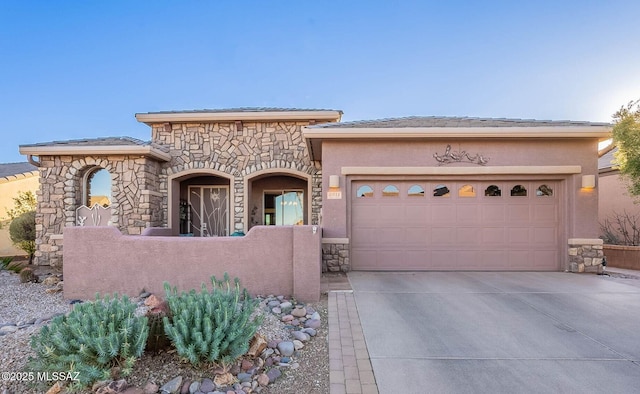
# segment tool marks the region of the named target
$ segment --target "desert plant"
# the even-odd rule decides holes
[[[13,262],[13,257],[9,256],[7,257],[0,257],[0,270],[4,270],[11,271],[15,273],[20,273],[23,268],[21,264],[17,262]]]
[[[36,236],[35,211],[29,211],[24,213],[23,213],[12,220],[9,229],[10,237],[13,243],[29,255],[29,264],[31,264],[36,250],[35,238]]]
[[[147,313],[149,332],[146,345],[146,351],[159,352],[168,348],[171,343],[164,330],[164,318],[169,316],[167,313],[161,312],[155,313]]]
[[[622,214],[615,212],[607,217],[600,225],[602,233],[601,237],[606,244],[633,246],[637,246],[640,245],[640,214],[630,214],[625,210]]]
[[[148,335],[147,318],[134,316],[136,305],[125,296],[120,298],[115,293],[112,299],[108,295],[101,299],[97,294],[95,301],[77,304],[67,316],[57,316],[48,326],[43,326],[40,332],[32,337],[31,345],[37,356],[30,359],[29,366],[32,370],[47,372],[63,371],[70,372],[72,377],[78,379],[71,382],[70,388],[78,389],[99,380],[114,379],[119,375],[126,376],[131,373],[135,362],[143,353]]]
[[[197,364],[201,362],[213,362],[227,366],[247,352],[250,342],[261,322],[260,318],[252,318],[252,314],[257,306],[257,300],[251,298],[247,290],[240,288],[239,280],[235,278],[232,284],[226,272],[222,281],[211,276],[212,290],[208,291],[206,285],[202,284],[200,293],[193,290],[179,294],[176,288],[171,289],[170,285],[165,282],[165,289],[169,305],[173,318],[164,318],[165,331],[180,355],[193,364]]]
[[[34,273],[33,269],[27,267],[22,269],[19,272],[20,278],[20,282],[23,283],[27,283],[31,282],[36,283],[39,281],[38,276]]]

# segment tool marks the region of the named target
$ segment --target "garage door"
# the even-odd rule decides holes
[[[559,183],[555,181],[536,181],[518,180],[514,181],[478,182],[456,180],[431,182],[405,181],[357,181],[352,183],[351,210],[351,262],[354,270],[521,270],[556,271],[559,266],[559,232],[560,224]]]

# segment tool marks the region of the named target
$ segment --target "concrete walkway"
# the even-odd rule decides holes
[[[329,345],[330,389],[330,394],[344,394],[349,393],[374,394],[378,393],[373,372],[351,286],[346,275],[342,273],[327,273],[323,275],[321,286],[323,293],[328,293]]]
[[[329,306],[331,375],[332,393],[363,391],[370,378],[366,362],[358,363],[355,344],[363,350],[360,333],[362,328],[379,393],[554,393],[563,392],[596,393],[636,393],[640,383],[640,280],[582,274],[559,273],[471,272],[428,272],[394,273],[352,272],[348,275],[355,293],[330,293]],[[355,360],[357,368],[347,370]]]

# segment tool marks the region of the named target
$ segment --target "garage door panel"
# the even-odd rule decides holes
[[[451,269],[452,264],[456,264],[457,260],[456,256],[455,251],[451,250],[431,250],[431,259],[428,264],[434,269],[441,269],[439,270]]]
[[[481,234],[477,228],[461,227],[456,228],[456,241],[457,245],[465,245],[462,247],[469,247],[472,245],[481,245]]]
[[[506,250],[485,250],[479,253],[479,258],[481,265],[481,269],[492,269],[495,267],[501,267],[501,269],[506,269],[508,259]]]
[[[509,243],[518,244],[529,244],[531,240],[530,231],[530,227],[510,227],[508,230],[508,237]]]
[[[538,204],[533,207],[534,210],[533,221],[538,222],[544,222],[553,221],[557,220],[558,216],[558,210],[556,204],[548,204],[542,205]]]
[[[461,250],[457,252],[457,257],[458,265],[461,269],[468,270],[474,270],[481,269],[481,262],[478,258],[478,251],[474,250],[473,251],[467,250]]]
[[[481,215],[480,214],[480,209],[477,203],[472,205],[461,204],[456,207],[456,216],[455,218],[458,223],[479,223]]]
[[[480,229],[481,239],[484,244],[491,244],[493,245],[498,244],[502,245],[505,244],[505,240],[506,232],[504,227],[485,227]]]
[[[404,208],[402,205],[388,204],[382,204],[377,207],[378,211],[375,215],[377,216],[379,223],[383,225],[387,224],[391,224],[400,223],[404,215]]]
[[[419,246],[426,247],[429,243],[431,230],[427,228],[421,227],[406,227],[405,230],[405,244],[410,247],[414,247]]]
[[[404,242],[404,235],[405,233],[404,228],[393,227],[395,228],[387,227],[377,228],[375,236],[378,243],[380,239],[385,240],[385,244],[391,246],[402,245]]]
[[[558,259],[558,254],[557,250],[535,250],[534,253],[534,259],[533,264],[536,269],[547,270],[556,270],[559,268],[557,263]]]
[[[481,212],[482,212],[481,216],[483,223],[503,223],[506,218],[506,208],[503,204],[499,205],[493,201],[487,199],[484,201],[488,201],[486,205],[480,205]]]
[[[421,206],[415,205],[405,205],[405,211],[403,217],[405,220],[405,224],[409,225],[418,224],[425,226],[430,220],[430,208],[425,205]]]
[[[374,227],[369,228],[361,227],[352,235],[351,240],[353,244],[358,245],[365,247],[373,245],[377,245],[379,242],[379,238],[377,234],[378,228]]]
[[[367,270],[373,270],[380,269],[378,260],[377,262],[378,250],[374,249],[353,248],[351,252],[351,260],[358,263],[358,269]]]
[[[558,236],[557,235],[557,229],[553,227],[539,227],[533,229],[534,235],[534,241],[536,244],[540,244],[555,245],[557,241]]]
[[[433,226],[431,233],[431,241],[432,245],[452,245],[456,243],[455,239],[456,229],[455,227],[439,227]]]
[[[478,182],[446,181],[431,182],[403,181],[356,183],[356,188],[366,183],[375,190],[365,198],[351,197],[351,261],[354,269],[378,270],[557,270],[559,266],[559,240],[561,224],[560,191],[557,182],[548,181]],[[445,184],[451,191],[447,197],[434,197],[432,191],[436,185]],[[424,195],[408,196],[408,191],[414,184],[420,184],[425,191]],[[527,196],[511,196],[510,191],[516,185],[521,185],[527,189]],[[553,190],[552,196],[542,196],[536,190],[543,183]],[[501,192],[500,196],[487,196],[484,192],[492,185],[498,186]],[[463,196],[458,192],[467,184],[473,185],[476,193]],[[382,189],[390,184],[396,185],[400,194],[387,193],[383,196]]]
[[[451,203],[452,204],[437,204],[433,203],[432,208],[431,215],[433,224],[446,224],[450,223],[454,220],[456,213],[455,205]]]
[[[508,214],[507,221],[514,222],[528,222],[530,219],[530,206],[527,204],[519,204],[515,205],[508,205]]]
[[[507,269],[518,270],[525,269],[531,265],[531,250],[510,250],[508,253],[508,258],[509,264],[507,265]]]
[[[359,205],[353,210],[352,215],[352,220],[360,226],[364,227],[369,226],[376,225],[377,221],[377,212],[379,211],[379,207],[374,204],[370,205],[366,205],[362,204],[364,205]]]

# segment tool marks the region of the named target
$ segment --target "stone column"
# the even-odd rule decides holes
[[[603,252],[603,239],[584,239],[574,238],[568,240],[569,268],[569,272],[602,272]]]

